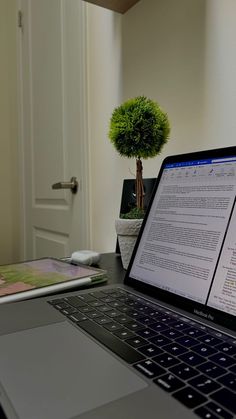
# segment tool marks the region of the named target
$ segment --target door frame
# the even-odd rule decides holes
[[[83,151],[78,158],[78,164],[82,169],[82,176],[79,180],[79,187],[83,188],[84,199],[81,203],[83,218],[83,229],[82,234],[87,244],[87,248],[91,248],[91,193],[90,164],[89,141],[88,106],[88,61],[87,50],[88,46],[87,33],[87,4],[82,1],[82,8],[80,35],[81,57],[82,66],[79,79],[81,95],[82,124],[81,129],[81,146]],[[20,222],[20,247],[19,251],[20,259],[23,260],[27,258],[26,251],[26,227],[27,223],[26,216],[26,181],[25,162],[24,139],[24,118],[23,95],[23,73],[22,50],[22,33],[24,30],[24,14],[21,18],[22,27],[19,27],[19,14],[22,10],[22,0],[16,0],[16,11],[18,24],[17,37],[17,96],[18,118],[18,145],[19,167],[20,208],[20,212],[19,216]],[[67,1],[65,0],[57,0],[60,1]]]

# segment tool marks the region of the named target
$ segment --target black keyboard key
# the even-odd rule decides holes
[[[67,315],[72,314],[78,312],[78,309],[75,308],[71,306],[69,306],[69,307],[62,310],[62,313],[67,316]]]
[[[202,374],[190,380],[188,383],[192,386],[197,390],[205,394],[207,394],[211,393],[221,387],[220,386],[219,384],[218,384],[209,377],[206,376]]]
[[[223,367],[228,367],[234,364],[235,364],[235,360],[227,355],[221,352],[218,353],[208,358],[210,359],[210,360]]]
[[[229,370],[234,373],[236,374],[236,364],[234,365],[229,367]]]
[[[224,374],[225,374],[225,369],[215,364],[210,361],[208,361],[202,364],[197,367],[202,373],[206,374],[212,378],[216,378]]]
[[[189,326],[188,324],[184,322],[178,321],[175,320],[175,321],[170,325],[174,328],[181,331],[182,330],[184,330],[190,327]]]
[[[104,292],[100,291],[93,291],[95,292],[91,292],[90,295],[95,298],[99,299],[100,298],[105,297],[105,296]]]
[[[70,297],[66,297],[65,300],[72,306],[76,308],[87,306],[87,304],[76,296],[72,296]]]
[[[115,301],[111,296],[105,296],[107,297],[103,297],[102,296],[101,301],[103,301],[103,303],[107,303],[105,304],[111,303]]]
[[[184,354],[179,357],[182,361],[187,363],[188,364],[192,366],[196,366],[199,365],[205,361],[205,359],[201,356],[191,351]]]
[[[48,301],[48,303],[54,306],[55,305],[57,305],[66,301],[64,298],[59,298],[61,299],[55,299]]]
[[[217,349],[230,356],[235,356],[236,354],[236,348],[235,346],[230,344],[231,343],[224,342],[216,346]]]
[[[99,308],[105,305],[104,304],[103,302],[98,300],[93,300],[95,301],[92,301],[88,304],[92,307],[95,308]]]
[[[236,391],[236,375],[232,373],[229,373],[219,378],[218,381],[222,384],[227,387],[231,390]]]
[[[144,315],[147,314],[147,310],[149,310],[149,306],[142,304],[138,304],[136,307],[136,308],[140,313],[140,314]]]
[[[236,414],[236,394],[231,391],[225,388],[223,388],[214,393],[210,396],[214,401],[218,403],[224,407],[228,410],[235,414]]]
[[[126,343],[127,343],[132,346],[136,348],[141,347],[139,346],[144,346],[147,342],[146,340],[138,336],[132,338],[126,339]]]
[[[119,356],[129,364],[136,363],[142,360],[144,356],[112,334],[104,328],[96,324],[89,320],[87,320],[80,323],[80,327],[100,342],[117,355]]]
[[[137,311],[132,309],[128,309],[126,312],[126,314],[133,318],[135,318],[140,317],[140,313]],[[122,310],[124,308],[121,308],[121,312]]]
[[[97,309],[103,313],[107,313],[106,314],[110,312],[111,310],[112,312],[111,307],[110,307],[105,304],[101,304],[103,305],[97,306]],[[120,313],[119,314],[120,316]]]
[[[199,354],[200,355],[207,357],[211,355],[212,355],[218,351],[210,346],[206,345],[202,343],[197,345],[193,347],[192,346],[192,350]]]
[[[205,407],[201,407],[197,408],[194,412],[195,414],[204,419],[218,419],[219,417],[215,415],[215,414]]]
[[[150,309],[145,310],[145,314],[153,318],[158,317],[158,315],[161,313],[157,310],[152,308],[148,308]]]
[[[114,332],[115,335],[119,338],[123,340],[126,339],[136,336],[133,332],[127,329],[123,328],[122,329],[117,331],[118,332]]]
[[[96,299],[93,295],[89,294],[82,294],[84,295],[80,295],[76,298],[78,298],[83,301],[89,303],[96,301]]]
[[[209,330],[206,326],[199,324],[198,323],[198,328],[203,331],[205,332],[203,333],[205,333]]]
[[[165,315],[162,314],[158,316],[157,319],[157,320],[169,325],[171,324],[172,327],[177,327],[175,326],[176,322],[176,321],[177,320],[172,317]]]
[[[114,300],[114,301],[109,302],[109,306],[116,309],[119,309],[119,307],[124,307],[123,303],[118,300]]]
[[[67,302],[63,301],[61,302],[60,302],[56,304],[54,304],[54,306],[56,309],[61,310],[65,309],[69,307],[72,308]]]
[[[163,310],[165,313],[171,315],[172,318],[176,320],[187,321],[187,319],[185,318],[180,318],[182,317],[178,314],[174,312],[166,310]]]
[[[205,335],[204,335],[198,338],[200,341],[204,343],[209,345],[214,346],[222,342],[222,340],[211,335],[207,334]]]
[[[135,306],[134,306],[137,311],[139,311],[139,312],[142,316],[146,314],[146,310],[148,309],[148,306],[138,303],[135,303]]]
[[[199,374],[197,370],[188,365],[184,363],[181,363],[169,369],[169,370],[178,377],[184,380],[187,380],[194,377]]]
[[[78,307],[78,308],[74,310],[80,311],[82,313],[86,313],[94,311],[94,308],[90,307],[92,306],[86,305],[82,307]]]
[[[119,314],[121,315],[116,317],[116,321],[122,324],[124,324],[132,321],[132,319],[128,316],[124,314]]]
[[[119,307],[119,311],[120,311],[125,314],[130,311],[131,311],[130,307],[129,307],[125,305],[121,306],[123,307]]]
[[[126,300],[125,304],[129,306],[130,307],[136,307],[137,309],[138,302],[132,299],[127,299],[129,300]]]
[[[207,399],[200,393],[191,387],[186,387],[182,389],[173,394],[174,399],[175,398],[182,403],[187,407],[191,409],[195,408],[203,403],[207,401]]]
[[[156,336],[158,334],[155,331],[149,328],[145,328],[147,329],[142,329],[137,331],[137,334],[142,337],[144,338],[149,339]],[[127,325],[126,327],[128,327]]]
[[[197,338],[205,334],[205,331],[201,330],[202,329],[192,328],[188,328],[190,329],[185,329],[184,333],[185,333],[190,336],[194,338]]]
[[[160,347],[161,347],[168,344],[172,342],[172,340],[168,338],[161,334],[158,334],[156,337],[149,339],[150,342]]]
[[[107,296],[102,298],[101,297],[101,302],[102,300],[103,304],[108,304],[112,307],[111,308],[115,307],[111,304],[116,303],[116,300],[111,296]],[[120,306],[124,306],[123,305],[120,301],[117,301],[117,305],[119,303]]]
[[[76,323],[78,323],[84,321],[88,319],[89,318],[85,316],[81,313],[75,313],[73,314],[68,316],[69,319]]]
[[[154,382],[156,384],[162,388],[164,390],[170,393],[180,389],[180,388],[184,387],[185,384],[179,379],[177,378],[172,374],[169,373],[165,375],[155,379]]]
[[[186,352],[187,350],[186,348],[174,342],[168,345],[163,346],[162,349],[173,355],[177,356],[182,354]]]
[[[163,353],[163,351],[158,347],[152,344],[148,344],[141,347],[139,347],[139,351],[148,357],[151,358],[158,355]]]
[[[114,299],[118,299],[123,298],[124,294],[124,292],[120,290],[117,290],[113,289],[111,293],[108,295],[111,295]]]
[[[204,406],[214,413],[216,413],[220,418],[225,419],[233,419],[233,415],[232,415],[229,413],[227,411],[217,404],[213,402],[210,402]]]
[[[122,314],[117,310],[115,309],[111,310],[111,309],[108,305],[104,305],[100,307],[99,306],[98,310],[104,313],[108,316],[112,318],[118,317]]]
[[[183,336],[181,337],[176,339],[176,342],[187,348],[191,348],[191,347],[196,345],[200,342],[195,339],[188,336]]]
[[[112,332],[117,331],[122,329],[122,326],[118,323],[114,322],[110,322],[112,323],[105,324],[104,327],[108,330]]]
[[[135,321],[132,321],[127,323],[126,322],[125,327],[128,328],[129,330],[136,331],[134,332],[139,331],[140,331],[140,329],[143,331],[145,331],[143,324],[140,323]],[[137,332],[138,334],[140,333],[138,332]]]
[[[162,332],[166,330],[170,330],[169,329],[168,325],[165,324],[161,322],[156,322],[149,325],[149,327],[155,331],[158,332]]]
[[[88,317],[92,319],[96,319],[103,316],[102,313],[96,310],[91,310],[93,311],[90,311],[86,313]]]
[[[183,336],[183,333],[172,328],[169,328],[169,329],[162,332],[163,335],[171,339],[175,339],[180,337]]]
[[[122,303],[126,303],[128,300],[129,302],[129,300],[126,294],[121,295],[119,298],[118,297],[119,301],[121,301]]]
[[[153,378],[164,374],[166,371],[151,360],[147,359],[147,360],[140,362],[133,366],[136,368],[136,369],[147,377],[152,379]]]
[[[152,359],[158,364],[165,368],[168,368],[173,366],[179,363],[179,361],[173,356],[166,353],[164,353],[162,354],[157,356]]]
[[[113,323],[112,322],[112,320],[110,318],[103,316],[99,317],[98,317],[94,319],[96,323],[100,324],[98,325],[104,325]]]
[[[138,321],[142,323],[142,324],[147,326],[153,323],[153,319],[151,317],[147,316],[140,316],[138,319]]]
[[[235,347],[236,345],[236,339],[232,338],[227,339],[228,341],[228,343],[233,344]]]
[[[216,331],[215,331],[211,329],[211,334],[216,337],[224,340],[224,341],[228,340],[228,336],[220,332]]]
[[[133,296],[138,303],[148,307],[152,304],[151,303],[145,299],[138,296]]]

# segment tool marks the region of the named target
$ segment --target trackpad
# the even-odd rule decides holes
[[[139,390],[147,386],[145,382],[115,358],[73,326],[67,322],[63,322],[19,332],[0,337],[1,354],[0,359],[1,382],[12,404],[20,419],[50,419],[54,418],[61,419],[68,419]]]

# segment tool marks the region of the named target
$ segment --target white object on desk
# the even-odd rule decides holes
[[[71,263],[81,263],[87,265],[97,264],[99,262],[100,258],[100,254],[94,251],[88,250],[82,250],[80,251],[76,251],[72,253],[71,258]]]

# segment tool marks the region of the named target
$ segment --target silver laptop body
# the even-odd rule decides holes
[[[236,147],[168,157],[164,160],[155,186],[154,191],[123,285],[108,286],[20,302],[0,305],[0,402],[2,409],[0,416],[10,419],[138,419],[203,417],[208,418],[231,418],[236,416],[236,276],[236,211],[235,207],[236,185]]]

